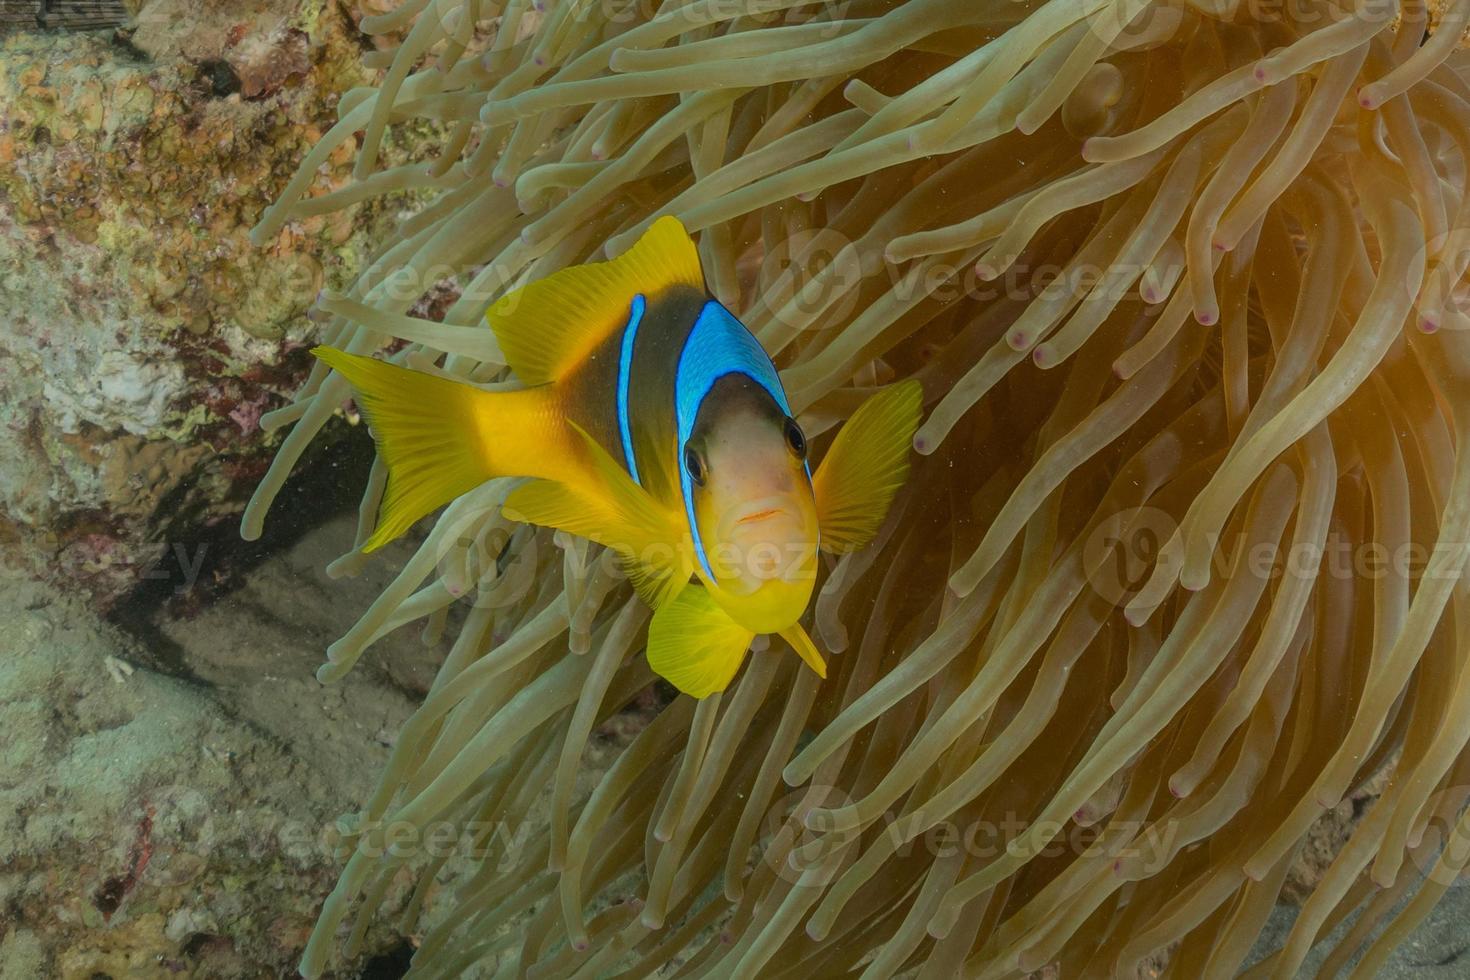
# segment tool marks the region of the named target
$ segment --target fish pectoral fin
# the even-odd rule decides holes
[[[795,623],[778,634],[790,645],[803,662],[821,678],[826,680],[827,674],[826,664],[809,635],[799,623]]]
[[[680,524],[642,488],[636,485],[600,445],[575,423],[567,423],[580,439],[586,458],[585,474],[575,485],[549,480],[532,480],[509,494],[502,511],[511,520],[558,528],[609,547],[620,555],[640,596],[657,609],[674,591],[688,583],[692,568],[687,548],[681,546]]]
[[[585,358],[612,333],[627,322],[633,297],[638,294],[652,295],[672,285],[687,285],[703,291],[704,282],[696,246],[678,219],[666,215],[655,221],[630,249],[616,259],[570,267],[508,293],[489,308],[486,318],[509,365],[523,383],[533,385],[556,381]]]
[[[734,678],[756,633],[740,626],[715,603],[705,586],[689,583],[656,611],[649,627],[647,657],[650,667],[682,692],[698,699],[725,690]]]
[[[823,550],[836,553],[858,550],[872,541],[882,523],[896,493],[907,478],[913,435],[919,424],[923,393],[919,382],[910,380],[886,387],[866,400],[842,427],[813,477],[813,487]]]

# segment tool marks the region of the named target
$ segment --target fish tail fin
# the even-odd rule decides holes
[[[519,392],[488,392],[473,385],[319,345],[311,352],[347,379],[355,391],[355,400],[367,419],[388,476],[376,529],[361,549],[371,553],[402,534],[419,519],[492,478],[516,475],[539,475],[532,459],[547,450],[536,434],[547,427],[534,418],[545,399],[526,399],[535,389]]]

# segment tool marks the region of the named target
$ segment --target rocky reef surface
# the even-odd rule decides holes
[[[338,865],[329,842],[335,818],[368,791],[399,726],[418,700],[437,656],[409,636],[390,638],[380,659],[328,690],[311,676],[324,645],[347,624],[352,600],[366,600],[383,581],[370,574],[343,587],[320,576],[321,556],[352,532],[339,523],[308,536],[295,550],[251,573],[240,590],[191,618],[152,620],[152,635],[130,634],[97,618],[84,600],[8,570],[0,587],[0,629],[9,640],[0,665],[0,729],[5,732],[0,778],[0,971],[5,980],[53,977],[258,977],[288,975]],[[152,668],[161,647],[173,647],[172,659],[187,666],[187,676],[169,676]],[[387,932],[367,937],[367,955],[391,955],[399,940]]]
[[[369,794],[405,719],[422,698],[445,651],[408,628],[387,636],[342,683],[323,688],[313,676],[326,648],[386,585],[411,546],[395,543],[358,578],[330,580],[321,569],[351,542],[355,518],[344,512],[242,575],[236,588],[207,606],[171,612],[167,603],[135,611],[126,629],[100,619],[89,602],[0,564],[0,861],[0,980],[167,978],[268,978],[291,976],[317,912],[341,867],[333,847],[335,821]],[[397,933],[392,915],[378,919],[341,976],[398,977],[405,971],[412,940]],[[592,772],[608,764],[643,720],[631,712],[607,723],[588,756]],[[404,906],[407,884],[386,899],[389,910]],[[513,846],[517,828],[497,828],[503,846]]]
[[[28,32],[0,35],[0,397],[0,546],[12,548],[52,582],[80,588],[106,607],[204,527],[233,520],[274,446],[259,430],[259,418],[299,384],[307,364],[305,311],[320,289],[359,269],[390,205],[374,205],[294,223],[263,249],[250,245],[248,230],[334,115],[340,94],[369,78],[361,63],[364,42],[345,6],[321,0],[251,0],[245,3],[151,0],[124,29],[86,32]],[[329,189],[348,173],[350,151],[330,159],[320,190]],[[403,129],[390,153],[414,145],[415,132]]]

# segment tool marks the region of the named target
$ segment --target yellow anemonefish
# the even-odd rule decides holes
[[[677,219],[664,216],[618,259],[568,268],[504,296],[486,314],[509,365],[526,388],[499,392],[320,346],[314,352],[353,384],[389,472],[379,525],[363,550],[374,550],[441,505],[494,477],[529,477],[505,500],[504,513],[513,519],[558,528],[603,544],[620,554],[638,592],[655,610],[646,647],[650,667],[685,693],[701,698],[728,687],[757,633],[778,633],[820,677],[826,665],[799,622],[814,587],[818,549],[841,553],[870,542],[907,474],[907,455],[922,403],[917,381],[888,386],[865,402],[842,429],[813,474],[806,439],[791,412],[778,372],[750,331],[706,290],[695,245]]]

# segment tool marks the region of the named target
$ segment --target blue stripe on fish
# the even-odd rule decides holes
[[[699,531],[694,511],[691,478],[683,462],[686,445],[692,433],[701,405],[716,381],[729,374],[742,374],[754,381],[769,393],[783,412],[790,416],[790,408],[778,374],[769,356],[746,327],[717,301],[710,300],[702,309],[686,340],[677,364],[675,380],[675,408],[677,437],[676,460],[689,529],[700,565],[712,581],[714,577]]]
[[[632,437],[629,409],[629,386],[635,340],[646,308],[646,300],[644,295],[636,293],[631,303],[629,320],[622,333],[616,395],[616,409],[626,466],[634,482],[641,486]]]

